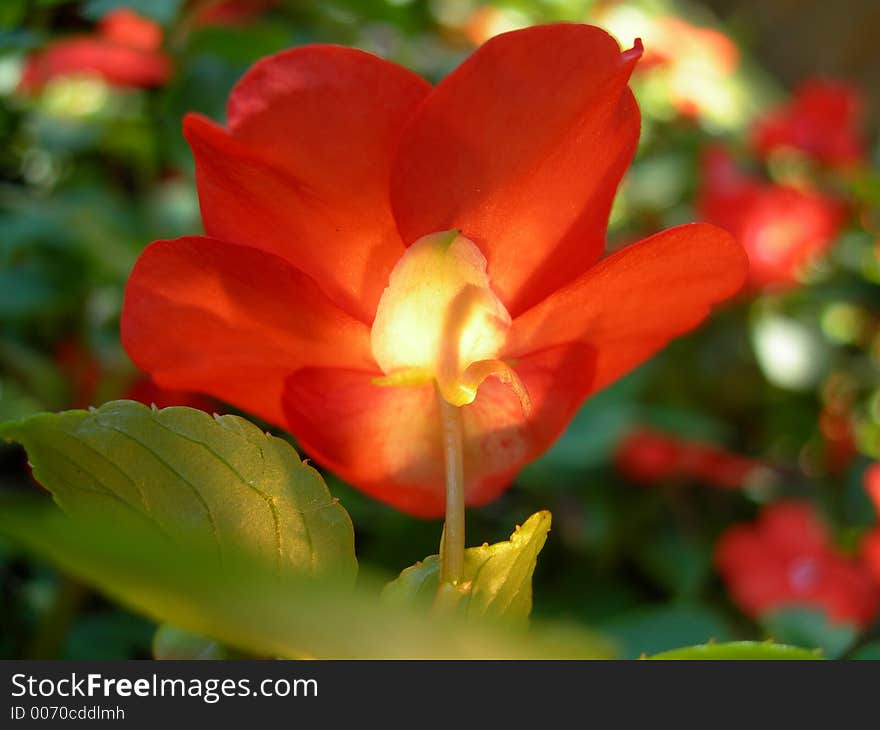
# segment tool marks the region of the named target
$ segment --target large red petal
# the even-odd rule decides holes
[[[407,244],[435,231],[459,229],[486,253],[493,285],[513,317],[586,270],[603,252],[607,220],[616,187],[635,150],[639,128],[639,111],[626,85],[642,46],[622,54],[616,41],[600,29],[575,23],[534,27],[497,36],[485,44],[435,88],[404,131],[393,169],[391,196],[401,235]]]
[[[438,402],[433,387],[382,387],[371,384],[374,373],[342,369],[310,368],[297,373],[288,380],[284,400],[289,427],[309,455],[364,491],[408,513],[424,517],[442,516],[445,506],[442,443]],[[478,506],[492,500],[510,483],[520,468],[548,448],[573,415],[591,378],[592,351],[580,345],[555,348],[522,359],[515,368],[530,394],[534,408],[526,420],[514,391],[491,378],[483,383],[473,404],[463,407],[466,495],[467,503]]]
[[[431,87],[414,73],[361,51],[333,46],[304,46],[272,56],[256,64],[235,87],[229,101],[229,132],[197,116],[185,119],[184,132],[193,149],[205,230],[212,237],[260,248],[282,256],[313,277],[337,303],[369,323],[388,276],[403,250],[390,207],[388,188],[392,153],[401,128]]]
[[[653,355],[673,338],[694,328],[708,315],[711,305],[726,299],[740,289],[747,273],[747,259],[742,249],[727,232],[706,224],[691,224],[667,230],[626,248],[605,259],[571,284],[561,289],[514,321],[505,355],[513,358],[552,346],[579,341],[595,349],[597,359],[592,391],[602,388]]]
[[[203,392],[226,401],[278,425],[284,425],[281,401],[284,380],[294,371],[309,366],[373,367],[367,327],[332,304],[310,278],[279,257],[250,248],[196,236],[152,243],[138,259],[127,285],[121,325],[122,342],[135,363],[164,388]]]

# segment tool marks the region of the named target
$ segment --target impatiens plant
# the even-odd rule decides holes
[[[746,250],[750,260],[749,281],[751,290],[778,289],[795,285],[806,268],[831,247],[840,231],[844,217],[844,208],[840,202],[819,192],[766,182],[750,176],[739,168],[726,150],[712,147],[703,155],[699,209],[705,218],[731,231]]]
[[[774,480],[772,470],[761,462],[731,453],[713,444],[683,439],[667,433],[645,428],[639,428],[630,433],[620,444],[615,456],[616,465],[626,477],[636,482],[649,484],[676,479],[691,479],[724,489],[738,489],[768,483]]]
[[[715,558],[731,597],[749,616],[768,619],[772,626],[774,612],[795,607],[817,608],[830,622],[853,627],[854,632],[867,627],[876,617],[880,608],[880,587],[860,560],[844,556],[832,543],[827,526],[809,504],[796,501],[779,501],[765,508],[755,525],[738,525],[728,528],[719,541]]]
[[[862,162],[865,155],[862,128],[863,102],[855,88],[844,82],[816,78],[804,81],[796,90],[788,103],[770,111],[759,120],[752,131],[751,142],[756,152],[763,156],[790,153],[800,154],[821,164],[846,169]]]
[[[104,15],[94,33],[59,40],[31,55],[27,60],[21,79],[21,89],[30,92],[40,91],[52,79],[69,76],[96,76],[115,86],[124,87],[152,87],[166,83],[172,72],[171,59],[162,49],[163,31],[158,24],[127,9],[120,9]]]
[[[871,656],[880,629],[876,513],[868,464],[879,458],[876,215],[880,193],[861,116],[871,105],[845,83],[807,82],[788,101],[725,18],[669,0],[557,3],[294,3],[273,1],[14,3],[0,13],[0,25],[21,24],[0,52],[0,127],[10,133],[0,169],[0,537],[0,653],[24,657],[287,658],[368,657],[799,658]]]

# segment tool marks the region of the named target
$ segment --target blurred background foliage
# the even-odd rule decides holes
[[[195,395],[162,392],[133,368],[118,343],[118,320],[127,273],[141,249],[151,240],[201,232],[192,158],[179,129],[184,112],[198,111],[222,122],[228,90],[257,58],[310,41],[340,43],[377,53],[438,81],[477,45],[502,31],[557,20],[591,22],[610,29],[626,47],[641,36],[647,51],[632,84],[644,116],[640,149],[615,204],[609,232],[610,250],[672,224],[714,218],[738,235],[753,258],[753,283],[738,299],[717,311],[706,325],[586,404],[555,448],[525,470],[501,500],[468,514],[471,543],[506,539],[512,524],[541,509],[551,509],[555,523],[535,576],[535,615],[584,622],[617,641],[625,657],[706,641],[766,637],[824,648],[829,656],[879,656],[880,554],[869,549],[877,517],[866,487],[865,471],[880,455],[880,174],[877,169],[879,7],[873,2],[673,2],[669,0],[329,0],[3,0],[0,17],[0,421],[122,398],[232,412]],[[94,658],[148,657],[154,627],[6,544],[0,544],[0,656]],[[328,483],[353,516],[360,560],[390,576],[436,550],[441,524],[421,522],[379,505],[328,475]],[[751,536],[767,549],[720,557],[718,537],[791,497],[812,504],[827,530],[822,540],[802,545],[790,535],[776,556],[771,528]],[[35,490],[20,448],[0,448],[0,489]],[[834,78],[841,87],[825,96],[800,85],[808,77]]]

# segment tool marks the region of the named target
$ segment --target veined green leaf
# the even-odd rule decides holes
[[[769,642],[738,641],[725,643],[711,643],[671,650],[646,658],[654,660],[815,660],[823,658],[820,651]]]
[[[58,505],[75,520],[81,516],[110,523],[139,521],[177,546],[199,541],[212,547],[222,562],[242,552],[273,567],[277,574],[333,575],[351,581],[357,572],[352,524],[345,509],[333,499],[318,472],[301,461],[292,447],[281,439],[264,434],[248,421],[235,416],[214,417],[195,409],[178,407],[155,410],[131,401],[115,401],[90,412],[70,411],[58,414],[41,414],[0,426],[0,436],[24,445],[38,481],[51,491]]]
[[[267,436],[243,419],[229,416],[214,418],[194,409],[174,408],[157,411],[132,402],[112,402],[93,412],[75,411],[54,415],[44,414],[0,426],[0,437],[20,441],[27,449],[37,477],[52,493],[62,510],[43,499],[0,494],[0,532],[121,603],[177,630],[160,632],[159,652],[172,654],[184,648],[181,631],[256,655],[277,657],[368,658],[605,658],[613,653],[609,645],[576,626],[555,627],[528,634],[485,622],[463,621],[459,615],[435,616],[378,600],[379,582],[363,574],[354,589],[353,528],[346,513],[330,496],[322,479],[283,440]],[[526,524],[513,542],[522,549],[502,562],[513,576],[530,576],[550,522],[544,513]],[[531,589],[501,583],[497,596],[527,612]]]
[[[526,622],[532,607],[532,578],[539,553],[545,543],[551,524],[550,512],[542,511],[531,516],[522,526],[517,526],[509,541],[466,549],[463,580],[455,588],[458,609],[468,616],[499,618],[515,622]],[[439,555],[432,555],[422,562],[405,569],[400,576],[385,587],[383,597],[390,603],[401,605],[422,601],[431,601],[437,592],[440,568]]]

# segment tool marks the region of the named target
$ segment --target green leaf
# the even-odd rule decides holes
[[[761,621],[767,636],[771,637],[774,641],[821,650],[825,656],[831,659],[839,658],[852,646],[858,636],[859,628],[852,624],[829,621],[824,611],[802,607],[792,607],[772,611],[763,616]]]
[[[678,597],[688,598],[698,596],[711,568],[711,546],[700,542],[697,538],[687,535],[680,529],[665,529],[650,541],[646,540],[637,546],[637,558],[641,567],[667,591]]]
[[[644,654],[653,654],[681,646],[714,640],[726,640],[729,632],[722,618],[714,612],[699,605],[682,603],[678,604],[645,607],[624,614],[602,624],[602,628],[621,645],[623,658],[636,658]]]
[[[363,570],[357,588],[329,577],[318,581],[293,574],[282,582],[266,560],[250,558],[244,550],[221,562],[210,544],[192,542],[183,551],[131,514],[119,513],[116,519],[108,519],[109,513],[90,515],[84,512],[73,519],[43,499],[23,501],[20,496],[0,493],[0,532],[119,602],[152,618],[256,655],[290,658],[555,658],[611,658],[612,646],[577,626],[535,626],[527,633],[476,620],[463,621],[458,615],[430,615],[378,600],[379,581]]]
[[[875,641],[865,644],[854,651],[846,658],[858,660],[880,660],[880,641]]]
[[[155,659],[164,660],[188,660],[192,659],[205,660],[211,660],[228,658],[227,652],[222,645],[213,640],[176,627],[169,624],[162,624],[157,629],[153,639],[153,655]]]
[[[119,660],[148,655],[151,640],[155,630],[152,624],[140,617],[123,611],[106,609],[95,612],[84,613],[71,628],[66,639],[63,655],[63,659],[94,660]]]
[[[822,659],[821,652],[782,644],[775,644],[771,642],[760,642],[741,641],[725,643],[711,643],[675,649],[645,658],[655,660],[813,660]]]
[[[27,0],[8,0],[0,6],[0,28],[5,29],[13,29],[20,24],[26,15],[27,7]]]
[[[155,410],[131,401],[114,401],[92,411],[70,411],[59,414],[41,414],[0,426],[0,437],[20,442],[26,448],[36,479],[52,493],[57,503],[71,516],[142,522],[172,544],[200,541],[210,545],[223,560],[242,552],[271,566],[279,575],[294,572],[314,575],[331,573],[352,582],[357,572],[352,524],[344,508],[333,499],[317,471],[302,462],[287,441],[264,434],[246,420],[235,416],[214,417],[195,409],[179,407]]]
[[[532,578],[539,553],[546,541],[551,522],[551,514],[545,510],[531,516],[522,526],[517,526],[509,541],[466,549],[463,580],[456,589],[457,608],[467,617],[487,617],[519,623],[526,623],[532,607]],[[437,593],[440,568],[439,555],[432,555],[424,561],[406,569],[383,589],[383,597],[387,602],[398,605],[432,601]]]
[[[73,411],[56,415],[45,414],[0,426],[0,437],[22,441],[35,468],[35,476],[52,491],[63,512],[45,498],[23,499],[21,494],[0,492],[0,532],[115,600],[155,620],[254,655],[293,658],[604,658],[613,655],[609,644],[576,626],[548,627],[528,634],[482,620],[463,620],[459,615],[436,616],[379,601],[379,580],[362,573],[356,590],[352,527],[344,510],[332,499],[318,473],[302,463],[287,442],[266,435],[240,417],[215,417],[185,407],[154,410],[126,401],[110,403],[93,412]],[[549,514],[527,527],[536,534],[527,540],[536,554],[549,526]],[[510,590],[505,596],[522,607],[526,593]],[[516,559],[508,564],[512,572],[523,568]]]
[[[27,393],[14,381],[0,378],[0,419],[13,419],[31,415],[41,410],[41,404]]]
[[[64,293],[61,287],[53,286],[52,276],[37,265],[29,264],[14,265],[0,272],[0,315],[6,320],[22,319],[61,306],[64,302]]]
[[[171,24],[178,13],[183,0],[88,0],[85,4],[83,11],[85,17],[94,20],[98,20],[111,11],[121,8],[128,8],[142,15],[165,25]]]

